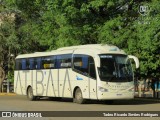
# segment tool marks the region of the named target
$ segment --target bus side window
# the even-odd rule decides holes
[[[51,56],[50,66],[51,70],[53,68],[55,68],[55,66],[56,56]]]
[[[34,58],[30,58],[29,61],[29,66],[30,70],[36,69],[35,68],[35,63]]]
[[[62,55],[58,55],[57,58],[57,62],[55,63],[57,63],[56,67],[59,68],[71,68],[71,54],[66,54]]]
[[[21,59],[22,66],[22,70],[26,70],[27,69],[26,60],[27,59]]]
[[[42,62],[41,58],[36,58],[36,69],[41,69],[42,67]]]
[[[26,70],[30,70],[30,66],[29,59],[26,59]]]
[[[61,68],[61,56],[59,54],[56,58],[56,68]]]
[[[55,57],[54,56],[48,57],[49,56],[45,57],[42,59],[42,68],[45,69],[50,69],[55,67],[55,62],[54,64],[55,60]]]
[[[17,70],[21,70],[22,68],[22,63],[20,59],[18,59],[17,58],[16,63],[15,69]]]
[[[89,73],[88,68],[88,64],[89,58],[88,60],[89,56],[85,55],[81,55],[75,54],[73,60],[73,66],[74,64],[73,69],[76,70],[78,72],[79,72],[84,75],[88,75]]]

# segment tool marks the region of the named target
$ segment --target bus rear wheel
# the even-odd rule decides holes
[[[31,101],[36,100],[36,96],[33,95],[33,91],[32,87],[29,87],[27,93],[27,98]]]
[[[79,104],[84,104],[86,101],[83,97],[82,93],[80,89],[81,88],[77,88],[75,92],[74,102],[75,102]]]

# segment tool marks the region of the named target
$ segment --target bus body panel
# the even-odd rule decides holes
[[[132,81],[130,82],[123,82],[119,83],[105,82],[101,82],[100,86],[99,84],[98,99],[100,100],[115,99],[130,99],[134,98],[134,82]],[[103,88],[107,89],[105,91],[101,91],[100,89],[100,87]]]
[[[31,71],[15,71],[15,76],[19,78],[15,78],[15,93],[22,95],[26,95],[27,91],[27,89],[30,85],[33,89],[33,92],[34,96],[40,96],[59,97],[63,97],[72,98],[73,96],[74,89],[75,87],[79,87],[82,91],[83,97],[87,99],[96,99],[96,80],[91,79],[86,76],[80,74],[75,72],[70,69],[55,69],[51,70],[41,70],[35,71],[37,70]],[[90,90],[90,94],[88,94],[89,92]],[[35,76],[32,75],[35,74]]]
[[[54,64],[50,64],[46,63],[43,67],[53,66],[55,68],[42,68],[27,70],[28,69],[24,70],[19,69],[15,70],[14,75],[14,89],[15,93],[22,95],[27,95],[27,91],[29,87],[32,87],[34,96],[60,97],[73,98],[75,92],[75,88],[80,88],[84,99],[106,100],[113,99],[130,99],[134,98],[134,82],[132,77],[132,81],[126,82],[113,82],[101,80],[100,76],[99,69],[101,66],[101,61],[99,55],[102,54],[107,54],[111,55],[114,54],[114,56],[119,55],[126,55],[123,51],[114,46],[106,45],[83,45],[81,46],[74,46],[72,47],[59,49],[55,51],[47,52],[38,52],[31,54],[26,54],[17,56],[16,60],[28,59],[32,58],[37,60],[36,63],[36,68],[38,65],[38,60],[36,59],[41,58],[42,60],[44,59],[42,58],[55,56],[54,60],[58,61],[57,60],[59,55],[66,55],[70,54],[71,56],[71,60],[70,64],[73,65],[69,68],[60,68],[56,65],[60,63],[54,62]],[[76,56],[82,56],[82,62],[86,61],[86,56],[88,56],[87,61],[88,59],[88,71],[94,70],[89,67],[90,66],[95,65],[95,77],[90,76],[89,74],[85,74],[80,71],[78,71],[73,67],[78,63],[74,63],[74,59],[76,59]],[[80,62],[77,64],[83,64],[80,68],[84,68],[84,67],[86,63],[82,63]],[[91,57],[93,59],[91,64],[90,61]],[[62,65],[67,65],[70,63],[66,63]],[[21,64],[19,65],[23,64],[25,63],[19,63]],[[28,66],[31,67],[31,64]],[[16,65],[17,66],[20,64]]]

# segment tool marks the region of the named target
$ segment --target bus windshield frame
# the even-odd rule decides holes
[[[101,80],[101,81],[112,82],[129,82],[133,81],[133,72],[132,68],[131,63],[127,55],[119,54],[99,54],[100,60],[100,67],[98,68],[99,76]]]

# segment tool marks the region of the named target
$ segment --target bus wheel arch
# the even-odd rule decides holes
[[[26,90],[26,95],[28,95],[28,89],[32,86],[29,85]]]
[[[33,90],[31,86],[28,86],[27,89],[26,93],[27,91],[27,98],[31,101],[32,101],[36,100],[36,96],[33,95]]]
[[[84,104],[86,101],[83,97],[83,95],[81,89],[77,86],[76,86],[73,93],[73,102],[80,104]]]

